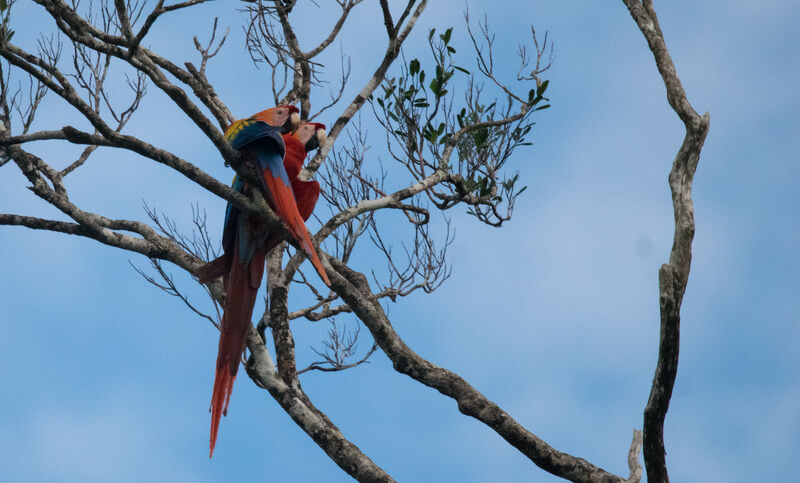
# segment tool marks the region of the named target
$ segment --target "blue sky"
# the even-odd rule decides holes
[[[683,126],[667,105],[663,86],[643,38],[621,2],[518,2],[468,2],[474,18],[486,12],[497,35],[498,62],[514,74],[516,43],[526,40],[531,22],[555,41],[557,59],[549,74],[552,108],[538,116],[531,148],[519,151],[510,163],[527,186],[508,225],[496,230],[454,211],[453,277],[433,295],[416,295],[390,308],[390,316],[399,333],[421,356],[458,373],[552,446],[627,476],[626,454],[634,428],[639,428],[655,363],[658,333],[657,269],[667,258],[674,228],[666,174],[683,137]],[[694,109],[711,113],[711,127],[693,186],[697,226],[692,271],[684,303],[680,369],[665,430],[668,462],[674,481],[790,481],[800,449],[799,254],[800,102],[799,4],[786,0],[762,2],[655,2],[666,41]],[[264,392],[240,376],[213,460],[207,459],[208,412],[218,334],[210,325],[140,279],[127,262],[145,266],[146,260],[76,237],[3,226],[0,230],[0,303],[4,306],[0,334],[0,481],[223,481],[247,477],[277,481],[350,481]],[[311,398],[355,444],[399,481],[554,481],[482,424],[461,415],[452,401],[396,372],[380,352],[369,365],[337,374],[306,373],[301,380]],[[204,206],[218,235],[224,203],[166,168],[103,148],[67,182],[73,201],[113,217],[143,219],[142,199],[189,227],[191,202]],[[152,30],[151,45],[176,61],[195,60],[190,36],[206,36],[214,16],[231,29],[231,38],[209,68],[209,77],[235,114],[244,116],[269,105],[266,73],[250,66],[232,1],[197,7],[184,21],[168,16]],[[173,150],[225,182],[232,177],[200,134],[154,89],[125,131]],[[354,56],[351,95],[371,74],[384,46],[377,8],[365,1],[342,34],[342,50]],[[468,66],[470,57],[459,9],[433,1],[406,47],[408,57],[422,56],[427,28],[455,26],[454,41]],[[30,193],[15,165],[0,167],[0,212],[59,217]],[[50,25],[29,2],[20,2],[14,15],[15,40],[30,49],[36,32],[25,25]],[[328,324],[297,323],[298,364],[310,362]],[[42,110],[37,129],[81,123],[53,98]],[[51,143],[30,148],[58,164],[77,156],[74,146]],[[316,12],[300,34],[313,36],[330,17]],[[203,296],[187,276],[177,278],[198,302]],[[372,125],[375,163],[382,137]],[[325,61],[335,67],[339,48]]]

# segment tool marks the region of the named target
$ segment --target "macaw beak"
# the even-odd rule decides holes
[[[314,133],[308,141],[305,146],[307,153],[322,146],[325,142],[327,138],[326,132],[324,124],[318,123],[314,123],[316,128]]]
[[[282,134],[290,133],[297,129],[300,123],[300,118],[299,109],[295,106],[288,106],[291,113],[285,123],[281,126],[281,130]]]

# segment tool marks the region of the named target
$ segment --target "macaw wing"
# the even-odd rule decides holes
[[[232,204],[228,202],[226,209],[222,240],[223,254],[219,257],[198,268],[196,274],[200,283],[208,283],[220,277],[226,276],[230,270],[233,256],[233,252],[236,241],[236,234],[239,217],[239,210]],[[231,186],[234,191],[241,193],[244,188],[244,182],[237,174],[234,178]]]
[[[265,122],[251,119],[245,119],[234,122],[226,131],[225,136],[234,149],[240,150],[257,141],[262,141],[259,143],[274,144],[274,148],[283,159],[285,151],[285,147],[283,139],[280,132],[280,128],[270,125]]]
[[[226,208],[222,242],[224,252],[227,255],[231,254],[235,243],[236,226],[238,225],[239,211],[233,204],[229,202]],[[234,191],[242,193],[244,188],[244,180],[237,175],[234,178],[231,186]]]
[[[263,156],[268,155],[270,159],[277,158],[280,165],[285,152],[285,145],[279,128],[262,121],[251,119],[235,121],[226,132],[226,137],[234,148],[241,150],[246,160],[255,163],[261,172],[265,169]],[[233,250],[234,240],[238,237],[239,255],[244,262],[249,261],[257,247],[259,235],[251,224],[242,220],[238,210],[229,203],[226,214],[226,221],[223,236],[223,244],[226,254]],[[234,181],[234,189],[241,192],[244,186],[244,181],[237,176]],[[268,199],[274,203],[274,198],[267,188]]]
[[[265,190],[269,196],[277,215],[287,224],[292,235],[302,248],[325,283],[331,285],[327,276],[310,239],[310,235],[298,210],[297,204],[293,190],[282,161],[282,155],[272,151],[266,147],[259,146],[255,151],[259,166],[262,170],[264,186]]]

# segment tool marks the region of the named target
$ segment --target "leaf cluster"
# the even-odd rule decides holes
[[[9,28],[10,8],[13,3],[13,0],[10,4],[7,0],[0,0],[0,16],[2,16],[2,22],[0,25],[0,41],[5,42],[9,42],[14,37],[15,32]]]
[[[435,171],[447,172],[445,182],[426,191],[429,198],[439,209],[447,209],[459,203],[468,204],[467,213],[490,225],[498,226],[510,218],[515,199],[526,189],[518,187],[519,173],[505,173],[504,166],[518,147],[533,145],[529,140],[533,124],[532,113],[550,107],[545,96],[549,81],[537,82],[526,95],[516,95],[506,86],[497,83],[491,72],[479,65],[478,72],[495,83],[501,92],[489,102],[484,101],[486,86],[476,79],[476,75],[455,61],[456,50],[451,44],[453,27],[437,35],[435,29],[429,30],[428,41],[431,58],[422,60],[416,57],[405,63],[398,76],[386,78],[381,87],[382,93],[371,99],[376,116],[388,134],[390,153],[395,160],[407,167],[418,182]],[[458,99],[454,92],[464,92],[463,100]]]

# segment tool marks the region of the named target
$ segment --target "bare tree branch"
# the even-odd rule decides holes
[[[345,127],[360,109],[384,79],[390,66],[400,53],[400,48],[427,5],[427,0],[421,0],[408,18],[405,13],[398,24],[390,31],[387,30],[389,40],[385,55],[377,69],[359,93],[342,113],[328,132],[327,140],[306,168],[306,173],[300,177],[307,177],[318,169],[332,148],[336,140]],[[381,6],[385,17],[388,13],[388,4],[382,1]],[[409,0],[405,11],[409,11],[417,0]],[[397,35],[397,30],[402,27],[401,33]]]
[[[379,348],[391,359],[395,369],[455,400],[460,411],[483,422],[543,469],[571,481],[640,481],[638,457],[642,435],[636,431],[628,454],[630,477],[624,480],[584,460],[553,449],[459,376],[418,356],[394,331],[382,305],[419,291],[432,292],[450,276],[450,266],[445,254],[453,236],[446,216],[441,234],[435,235],[436,213],[461,205],[481,222],[497,227],[510,218],[514,200],[524,189],[514,188],[518,175],[502,170],[516,148],[526,145],[533,112],[545,108],[547,81],[539,77],[552,64],[552,45],[546,35],[541,45],[532,29],[535,59],[521,46],[517,84],[507,84],[495,69],[488,21],[479,24],[480,35],[468,30],[475,50],[478,78],[454,62],[449,30],[428,38],[433,64],[426,82],[418,59],[407,62],[400,51],[427,5],[427,0],[407,0],[392,11],[388,0],[378,1],[387,38],[383,59],[352,101],[341,110],[323,145],[301,174],[302,181],[318,174],[329,216],[315,215],[322,225],[312,241],[316,247],[324,243],[334,255],[318,251],[333,284],[332,291],[301,271],[305,255],[260,194],[235,192],[180,156],[123,131],[150,85],[165,94],[202,136],[215,145],[220,157],[248,181],[256,180],[254,168],[229,145],[223,133],[234,118],[206,76],[208,63],[222,51],[228,32],[219,36],[215,19],[207,42],[192,37],[200,62],[174,63],[148,48],[147,35],[164,14],[199,5],[206,0],[193,0],[167,5],[161,0],[145,13],[143,1],[115,0],[78,8],[78,1],[34,0],[56,21],[57,32],[68,40],[73,49],[71,66],[59,61],[62,46],[57,37],[40,41],[38,54],[0,38],[0,165],[12,161],[26,177],[32,192],[72,221],[51,220],[16,214],[0,214],[0,223],[82,236],[148,257],[155,274],[135,268],[147,281],[180,301],[216,326],[227,297],[219,280],[204,285],[218,313],[204,313],[188,297],[162,262],[169,261],[192,275],[219,251],[207,231],[204,212],[192,206],[192,234],[183,234],[174,220],[145,205],[148,222],[111,218],[84,209],[70,197],[63,178],[83,166],[99,146],[123,149],[168,166],[248,214],[285,240],[267,256],[267,307],[257,329],[250,328],[246,369],[253,382],[266,389],[288,414],[347,474],[360,481],[394,481],[362,452],[311,401],[300,384],[299,374],[311,371],[336,372],[364,365]],[[324,76],[324,66],[313,60],[335,42],[359,0],[336,0],[340,9],[328,34],[306,51],[293,23],[296,0],[254,0],[246,2],[251,24],[245,28],[247,47],[253,60],[271,66],[271,93],[277,102],[300,103],[305,118],[311,116],[312,99],[332,80]],[[315,362],[298,371],[293,325],[330,318],[332,325]],[[389,158],[403,167],[401,176],[388,179],[381,157],[372,153],[360,120],[361,107],[369,100],[389,144]],[[51,92],[86,121],[82,128],[49,125],[31,133],[34,114],[46,92]],[[55,143],[66,141],[83,147],[77,159],[53,165],[33,154],[37,141]],[[662,313],[677,313],[686,280],[663,267]],[[330,103],[317,102],[317,115],[338,106],[350,76],[350,60],[341,55],[341,72],[329,92]],[[365,271],[375,281],[374,293],[366,275],[350,268],[356,248],[370,250],[386,261]],[[353,312],[375,339],[362,354],[358,350],[360,324],[351,330],[335,323],[334,316]],[[106,89],[113,69],[124,74],[133,96],[122,103]],[[448,91],[448,80],[458,71],[467,75],[463,102]],[[11,69],[29,79],[29,100],[9,86]],[[311,294],[307,307],[288,310],[291,288]],[[388,237],[381,211],[401,220],[402,235]],[[675,262],[679,269],[690,248],[676,232]],[[655,34],[661,38],[650,2],[645,2],[639,14],[652,19]],[[264,342],[265,328],[271,328],[276,365]],[[669,99],[676,111],[684,108],[680,91]],[[691,200],[686,208],[676,209],[676,217],[691,217]],[[397,78],[387,73],[399,57],[402,61]],[[349,146],[334,146],[346,129]],[[484,89],[497,91],[499,98],[485,100]],[[648,420],[646,415],[644,441],[647,462]],[[365,234],[372,244],[357,242]],[[676,300],[664,287],[680,293]],[[687,176],[685,168],[673,177]]]
[[[684,140],[675,158],[669,176],[669,183],[672,195],[675,224],[673,244],[668,262],[659,269],[660,315],[661,322],[658,360],[649,398],[644,413],[644,437],[643,452],[649,482],[669,482],[663,435],[664,423],[677,373],[680,335],[680,309],[688,280],[692,257],[691,246],[695,230],[693,201],[691,195],[692,183],[703,145],[709,129],[710,116],[706,112],[702,117],[693,109],[686,96],[667,48],[651,1],[623,0],[634,20],[647,41],[666,88],[668,102],[685,126],[686,132]]]
[[[392,362],[395,369],[455,400],[461,413],[475,418],[487,425],[541,468],[557,476],[576,482],[623,482],[623,478],[613,475],[583,459],[558,451],[520,425],[509,415],[459,376],[422,358],[407,346],[397,334],[371,291],[364,275],[354,271],[329,255],[327,259],[335,269],[327,271],[334,289],[366,325],[376,342]]]
[[[326,372],[337,372],[356,367],[362,364],[367,363],[372,354],[378,349],[378,345],[374,342],[370,349],[359,359],[353,362],[349,362],[356,353],[360,328],[358,325],[354,331],[350,331],[345,327],[341,330],[334,321],[331,321],[331,326],[328,332],[328,339],[323,342],[324,349],[321,351],[311,348],[323,360],[314,362],[305,368],[298,371],[298,375],[309,371],[316,370]]]
[[[162,282],[157,281],[154,277],[150,276],[131,262],[129,262],[133,269],[149,283],[160,289],[169,295],[177,297],[191,310],[199,316],[209,321],[215,328],[219,329],[219,313],[216,320],[210,316],[202,312],[198,309],[189,301],[187,296],[182,293],[175,283],[173,276],[165,271],[161,262],[157,259],[151,259],[151,265],[156,271],[161,278]]]
[[[289,415],[326,453],[335,462],[348,474],[358,481],[369,482],[390,482],[394,480],[350,442],[328,418],[312,404],[301,388],[287,385],[279,376],[261,337],[251,327],[248,339],[248,347],[252,354],[245,367],[249,376],[261,387],[267,390]]]
[[[630,471],[629,477],[625,482],[637,483],[641,480],[642,472],[642,467],[639,461],[639,455],[642,447],[643,441],[642,431],[634,429],[634,435],[628,455],[628,464]]]

